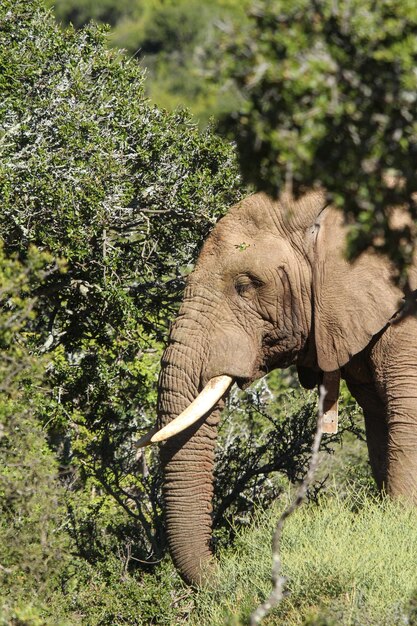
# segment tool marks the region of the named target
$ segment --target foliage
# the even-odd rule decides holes
[[[39,359],[43,354],[47,364],[43,394],[29,396],[33,409],[59,459],[59,478],[68,490],[69,530],[78,554],[93,564],[111,558],[124,543],[133,545],[130,566],[164,550],[161,538],[159,480],[155,454],[137,460],[132,443],[153,419],[160,346],[181,294],[185,274],[205,234],[224,209],[240,196],[239,179],[232,148],[208,130],[199,132],[186,112],[165,113],[152,105],[144,96],[143,71],[136,63],[105,47],[105,32],[92,26],[80,31],[61,30],[39,1],[1,1],[0,55],[2,100],[0,104],[0,185],[1,207],[0,233],[7,255],[16,254],[24,264],[30,263],[33,243],[48,253],[49,265],[42,282],[23,294],[36,314],[28,320],[27,345]]]
[[[110,38],[114,45],[124,47],[148,68],[147,90],[154,102],[170,110],[179,105],[190,107],[203,125],[211,117],[224,118],[220,128],[237,142],[241,165],[246,181],[275,194],[285,186],[297,193],[306,186],[323,185],[337,205],[344,208],[350,222],[349,253],[353,255],[370,246],[389,255],[395,261],[402,281],[413,254],[417,211],[413,194],[416,190],[416,175],[412,165],[416,149],[415,78],[417,11],[412,1],[386,0],[380,3],[320,0],[315,1],[259,0],[249,11],[250,1],[219,0],[203,5],[191,0],[177,2],[153,0],[116,8],[120,12],[114,17],[107,10],[107,0],[89,5],[90,0],[77,0],[71,10],[77,13],[76,24],[84,23],[90,18],[108,21],[114,26]],[[56,0],[57,15],[66,22],[71,18],[67,0]],[[391,206],[399,204],[407,208],[412,220],[392,214]]]
[[[58,21],[61,21],[67,25],[71,24],[75,27],[79,28],[85,25],[91,20],[98,22],[109,24],[114,26],[118,20],[132,15],[133,11],[132,2],[129,0],[118,0],[117,3],[112,0],[47,0],[45,3],[47,7],[54,8],[54,12]]]
[[[303,479],[307,471],[317,420],[317,392],[306,392],[297,385],[291,390],[281,384],[283,376],[280,372],[274,372],[243,393],[235,392],[228,403],[219,437],[219,444],[216,462],[216,473],[214,511],[214,526],[217,538],[230,540],[241,526],[249,523],[255,510],[269,507],[287,486],[288,482],[295,483]],[[341,410],[338,436],[326,436],[322,443],[322,456],[328,457],[337,447],[340,455],[339,445],[348,433],[360,434],[354,420],[354,412],[351,405],[348,410]],[[316,499],[324,487],[328,473],[324,469],[330,462],[327,457],[319,476],[309,495],[310,499]],[[360,467],[363,475],[369,477],[367,461],[356,456],[356,472]],[[341,491],[345,478],[338,475],[338,485]],[[337,471],[340,464],[338,460],[333,472]]]
[[[45,433],[34,417],[36,403],[46,392],[42,385],[44,362],[30,353],[27,347],[28,336],[34,317],[34,299],[29,295],[55,269],[49,255],[40,253],[33,248],[29,250],[26,264],[6,257],[0,245],[0,476],[0,624],[19,623],[34,626],[41,625],[40,614],[47,588],[56,583],[55,575],[62,563],[68,561],[70,548],[68,535],[56,531],[66,520],[64,491],[58,482],[58,469],[55,456],[47,444]]]
[[[369,246],[389,254],[401,272],[412,258],[415,231],[410,220],[394,221],[390,207],[404,204],[413,220],[417,219],[417,207],[414,195],[417,189],[417,175],[414,163],[417,149],[416,81],[417,39],[417,5],[411,0],[386,0],[376,3],[371,0],[316,0],[312,3],[308,0],[259,0],[251,11],[249,25],[243,27],[238,23],[228,31],[217,51],[214,62],[222,67],[222,79],[241,94],[240,108],[225,120],[224,125],[237,144],[242,170],[247,181],[274,194],[285,188],[298,192],[307,186],[322,185],[351,219],[350,252],[357,253]]]
[[[116,3],[112,0],[57,0],[53,2],[48,0],[46,5],[53,6],[57,19],[65,24],[73,23],[78,28],[92,19],[104,23],[109,23],[112,27],[108,40],[109,44],[126,50],[127,54],[136,58],[147,70],[146,88],[151,99],[161,107],[172,110],[179,106],[190,108],[202,125],[207,125],[212,115],[217,116],[232,106],[234,94],[205,79],[207,51],[215,47],[219,32],[232,20],[245,21],[245,7],[249,6],[249,0],[238,2],[234,0],[214,0],[209,3],[202,3],[195,0],[151,0]]]

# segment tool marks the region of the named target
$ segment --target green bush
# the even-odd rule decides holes
[[[220,24],[223,31],[232,20],[242,22],[245,18],[245,9],[249,4],[249,0],[238,2],[234,0],[216,0],[209,3],[202,3],[195,0],[145,0],[116,3],[112,0],[70,0],[45,0],[46,4],[53,7],[58,21],[80,27],[92,20],[112,25],[108,40],[110,45],[126,50],[127,54],[137,59],[147,70],[146,89],[152,100],[161,107],[172,110],[179,106],[190,108],[202,126],[206,126],[211,118],[230,108],[235,99],[232,93],[207,80],[206,52],[216,46]]]
[[[1,593],[16,599],[16,606],[4,609],[9,616],[29,606],[38,589],[39,602],[33,604],[33,620],[52,605],[57,620],[59,601],[51,599],[61,588],[82,615],[82,576],[105,591],[125,574],[138,584],[143,569],[150,569],[163,553],[159,479],[155,451],[136,459],[133,441],[154,421],[157,373],[161,345],[180,298],[185,276],[205,234],[220,214],[240,196],[240,182],[232,148],[208,130],[200,133],[186,112],[165,113],[155,107],[145,98],[143,70],[116,51],[107,50],[105,32],[92,25],[81,31],[61,30],[39,1],[3,1],[0,6],[0,152],[0,232],[6,260],[15,258],[24,276],[32,262],[34,244],[45,253],[43,278],[23,289],[18,274],[11,281],[24,306],[29,308],[22,346],[39,370],[35,378],[28,369],[29,385],[18,401],[30,409],[2,440],[9,442],[4,452],[4,489],[21,490],[28,509],[21,509],[22,527],[13,524],[15,512],[9,505],[1,527],[5,538],[19,537],[13,546],[5,539],[3,563],[18,562],[23,552],[45,576],[45,589],[28,565],[26,584],[4,582]],[[5,323],[4,349],[18,338],[18,329]],[[12,367],[6,357],[3,381],[8,394]],[[111,615],[110,605],[94,614],[91,606],[89,623],[99,622],[99,613]],[[4,404],[5,420],[16,410]],[[43,528],[46,544],[36,538]],[[60,529],[50,536],[49,527]],[[126,614],[126,623],[136,623]]]
[[[47,360],[32,355],[27,347],[28,335],[35,320],[33,290],[42,285],[46,275],[60,270],[53,264],[49,255],[41,254],[33,248],[29,249],[25,264],[5,256],[3,246],[0,244],[0,623],[39,626],[46,623],[41,619],[50,588],[58,585],[59,572],[69,562],[71,547],[68,535],[58,530],[66,525],[65,491],[58,481],[58,466],[55,456],[48,445],[45,431],[35,416],[36,406],[47,392],[43,385],[43,372]]]
[[[92,26],[80,32],[60,30],[38,1],[31,2],[2,3],[1,60],[2,67],[0,116],[2,132],[2,158],[0,167],[1,233],[7,252],[17,252],[24,258],[31,243],[39,245],[52,255],[66,258],[66,274],[50,274],[37,294],[38,320],[34,326],[33,347],[50,353],[48,376],[52,391],[40,408],[51,437],[68,472],[75,465],[82,475],[100,476],[100,484],[137,508],[143,489],[136,476],[140,470],[130,445],[140,429],[149,425],[154,405],[160,341],[167,332],[166,318],[172,314],[179,299],[187,267],[211,224],[238,195],[239,180],[231,148],[210,132],[199,133],[186,113],[164,113],[152,106],[144,96],[142,70],[135,64],[106,49],[104,33]]]
[[[219,433],[219,444],[217,449],[215,478],[214,517],[215,536],[218,540],[230,542],[240,527],[249,523],[255,511],[268,508],[282,492],[287,490],[289,483],[296,483],[302,480],[307,472],[317,420],[317,393],[302,390],[295,375],[288,370],[283,372],[276,370],[244,392],[234,391],[225,410]],[[307,496],[314,501],[323,489],[332,489],[335,483],[341,496],[348,491],[348,483],[363,484],[370,492],[375,488],[370,473],[363,433],[358,425],[357,404],[341,406],[339,430],[337,435],[323,437],[321,448],[322,461],[314,483]],[[347,446],[339,444],[349,441]]]
[[[67,25],[71,24],[75,27],[79,28],[84,26],[92,20],[114,26],[120,19],[130,17],[135,10],[132,4],[131,0],[119,0],[116,2],[113,0],[45,0],[46,6],[54,9],[57,20]]]

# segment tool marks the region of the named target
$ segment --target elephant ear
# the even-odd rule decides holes
[[[402,293],[393,283],[391,266],[385,258],[372,252],[365,252],[351,263],[346,260],[345,255],[347,229],[343,225],[343,215],[333,207],[327,207],[319,214],[315,224],[313,264],[314,320],[315,341],[319,368],[326,372],[334,371],[347,363],[351,357],[364,349],[371,339],[376,334],[385,326],[401,304]]]

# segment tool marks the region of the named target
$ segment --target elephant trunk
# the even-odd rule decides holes
[[[169,439],[161,445],[160,452],[164,476],[163,485],[168,541],[174,563],[185,580],[190,583],[199,584],[203,581],[204,573],[211,558],[210,539],[211,541],[214,453],[219,417],[219,405],[212,412],[181,433]],[[164,426],[184,410],[200,392],[204,345],[204,341],[199,332],[200,340],[198,347],[193,345],[197,331],[197,323],[180,317],[171,333],[170,343],[163,356],[159,385],[158,410],[158,427]]]

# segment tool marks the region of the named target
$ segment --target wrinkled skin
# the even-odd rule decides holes
[[[189,278],[180,312],[172,328],[168,346],[163,356],[159,387],[159,424],[164,425],[189,405],[210,378],[223,374],[230,375],[243,388],[274,368],[297,364],[301,384],[309,388],[315,387],[321,373],[339,369],[364,412],[370,461],[377,485],[393,496],[404,496],[417,502],[417,319],[415,315],[399,316],[403,294],[394,286],[387,261],[371,253],[364,254],[351,265],[343,257],[345,234],[341,215],[328,205],[320,192],[312,192],[295,202],[274,202],[262,194],[254,195],[232,208],[216,226],[204,245],[195,269]],[[221,403],[193,426],[161,445],[168,538],[172,557],[183,578],[192,583],[201,583],[209,570],[214,450]],[[412,289],[417,289],[417,271],[411,270]]]

